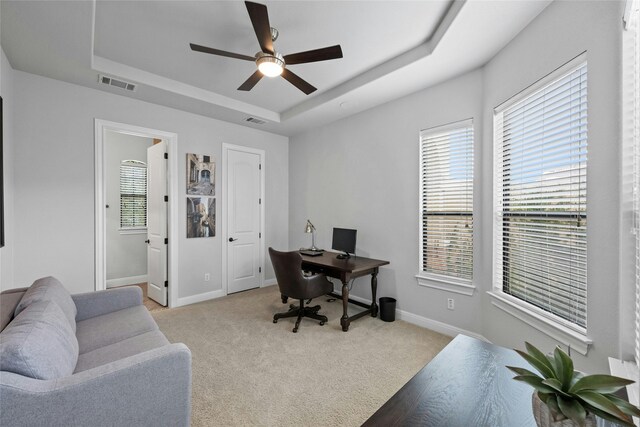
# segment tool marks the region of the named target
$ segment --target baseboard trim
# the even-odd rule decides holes
[[[218,298],[226,295],[225,291],[221,289],[220,290],[212,291],[204,293],[186,297],[180,297],[177,299],[177,303],[175,307],[179,307],[205,301],[212,299]]]
[[[148,282],[148,275],[144,274],[146,275],[133,276],[106,280],[106,289],[112,288]]]
[[[489,340],[480,334],[438,321],[421,316],[402,310],[396,309],[396,319],[402,320],[415,325],[452,337],[461,334],[487,342],[491,342]],[[350,295],[349,298],[366,304],[370,304],[371,300],[360,297],[354,295]]]
[[[277,284],[277,282],[276,278],[271,278],[273,279],[266,279],[263,283],[262,287],[265,287],[275,285]]]

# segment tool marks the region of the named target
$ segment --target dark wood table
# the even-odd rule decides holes
[[[301,253],[303,260],[302,269],[318,273],[322,273],[330,277],[339,279],[342,283],[342,293],[339,295],[334,293],[330,294],[343,300],[343,315],[340,321],[343,331],[348,331],[351,321],[355,320],[368,314],[375,318],[378,313],[378,306],[376,302],[377,282],[377,277],[380,266],[389,264],[388,261],[366,258],[358,256],[354,256],[346,259],[337,259],[337,253],[325,251],[319,256],[307,256]],[[351,279],[371,275],[371,281],[372,303],[368,305],[361,302],[349,299],[349,289],[348,284]],[[350,317],[347,311],[349,302],[365,308],[367,309]]]
[[[532,369],[515,351],[462,335],[459,335],[362,425],[364,426],[397,426],[462,427],[466,426],[481,427],[535,427],[531,401],[533,390],[531,386],[512,379],[514,375],[504,365],[517,366]]]

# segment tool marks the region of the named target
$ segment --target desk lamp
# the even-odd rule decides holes
[[[315,235],[316,229],[314,225],[309,221],[308,219],[305,228],[305,233],[311,233],[312,235],[312,245],[309,249],[309,250],[316,251],[321,251],[315,245]]]

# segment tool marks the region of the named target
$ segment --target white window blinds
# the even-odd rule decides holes
[[[580,331],[586,331],[587,264],[586,215],[587,182],[586,178],[587,156],[587,65],[583,58],[575,60],[553,73],[516,100],[497,110],[494,116],[495,148],[494,207],[495,289],[541,309],[556,320]]]
[[[629,89],[631,96],[629,110],[624,110],[625,116],[629,115],[631,120],[627,122],[632,129],[630,135],[633,139],[632,144],[634,151],[633,198],[635,245],[635,350],[636,366],[640,365],[640,0],[630,3],[630,12],[627,27],[628,34],[625,34],[629,41],[628,45],[624,45],[629,49],[625,54],[625,59],[628,54],[629,60],[624,63],[630,65],[629,69],[630,78],[624,82],[630,85],[625,86],[625,90]]]
[[[120,224],[121,228],[146,228],[147,220],[147,170],[146,166],[143,162],[127,160],[122,162],[120,168]]]
[[[421,254],[422,272],[472,281],[473,275],[473,124],[471,120],[422,131],[421,136]]]

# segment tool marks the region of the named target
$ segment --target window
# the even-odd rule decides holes
[[[494,170],[494,260],[494,290],[501,295],[508,295],[536,313],[541,313],[554,324],[558,324],[584,334],[587,323],[587,215],[586,208],[587,186],[586,176],[587,160],[587,63],[582,55],[542,80],[528,90],[497,109],[494,116],[495,165]]]
[[[421,166],[421,271],[434,278],[441,276],[469,283],[473,277],[473,121],[468,120],[422,131],[420,136]]]
[[[120,225],[122,229],[133,228],[146,228],[147,224],[147,168],[144,162],[133,160],[126,160],[121,162],[120,169]]]
[[[635,265],[636,269],[635,284],[636,289],[635,308],[635,350],[636,366],[640,365],[640,1],[628,2],[629,12],[626,21],[626,43],[625,60],[630,74],[625,80],[625,94],[630,97],[631,108],[623,113],[630,116],[631,120],[625,120],[630,129],[629,135],[632,139],[633,155],[633,196],[634,230],[636,241]]]

